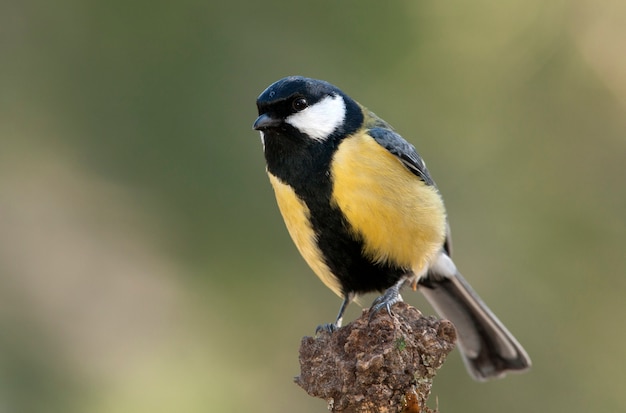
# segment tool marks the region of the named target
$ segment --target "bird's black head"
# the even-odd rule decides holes
[[[312,142],[323,142],[334,136],[341,137],[353,132],[360,127],[363,121],[362,112],[358,104],[336,87],[325,81],[297,76],[291,76],[280,80],[269,86],[257,99],[257,104],[259,115],[253,127],[261,132],[263,139],[270,136],[278,136],[307,138]]]

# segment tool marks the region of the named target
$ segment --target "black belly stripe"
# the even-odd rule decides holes
[[[410,270],[384,264],[374,263],[363,255],[363,243],[361,239],[350,231],[343,215],[339,209],[331,206],[328,201],[318,202],[320,200],[303,197],[310,210],[312,225],[316,230],[319,248],[325,258],[327,265],[340,282],[344,293],[364,293],[374,291],[383,291],[394,284]]]
[[[265,142],[266,148],[265,152],[269,172],[293,188],[299,198],[305,202],[310,210],[312,227],[316,233],[318,246],[329,269],[340,282],[344,295],[351,293],[363,293],[375,291],[383,291],[393,285],[412,270],[374,262],[363,256],[363,243],[361,238],[349,230],[349,225],[342,212],[335,206],[331,205],[332,182],[328,172],[331,159],[337,146],[327,144],[323,145],[283,137],[274,137],[266,136]]]

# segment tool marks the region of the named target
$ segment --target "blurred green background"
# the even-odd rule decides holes
[[[419,149],[446,199],[454,235],[455,261],[467,278],[525,346],[535,363],[531,373],[483,384],[470,380],[456,351],[437,377],[430,402],[444,412],[626,412],[626,329],[624,324],[626,277],[626,2],[585,0],[488,2],[326,0],[313,2],[91,1],[62,0],[58,2],[5,0],[0,3],[0,412],[324,412],[325,402],[310,398],[291,381],[298,371],[297,353],[301,337],[335,317],[340,301],[314,277],[290,242],[267,181],[259,135],[250,128],[256,116],[255,99],[268,84],[286,75],[299,74],[329,80],[384,118]],[[419,294],[405,293],[407,302],[433,313]],[[346,318],[355,319],[361,308],[353,304]]]

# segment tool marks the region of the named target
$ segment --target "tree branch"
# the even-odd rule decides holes
[[[310,395],[327,401],[329,410],[334,412],[355,413],[423,413],[432,412],[426,405],[434,376],[453,347],[457,336],[453,325],[448,321],[424,316],[416,309],[404,303],[397,303],[392,308],[393,318],[385,310],[379,311],[370,321],[368,310],[364,310],[360,318],[333,333],[321,332],[315,337],[303,337],[299,353],[301,373],[294,381]]]

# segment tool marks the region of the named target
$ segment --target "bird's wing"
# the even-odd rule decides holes
[[[399,159],[408,170],[417,176],[427,184],[435,186],[435,184],[428,171],[424,162],[417,152],[414,146],[408,142],[398,134],[392,130],[379,127],[374,127],[368,130],[368,134],[379,144]]]

